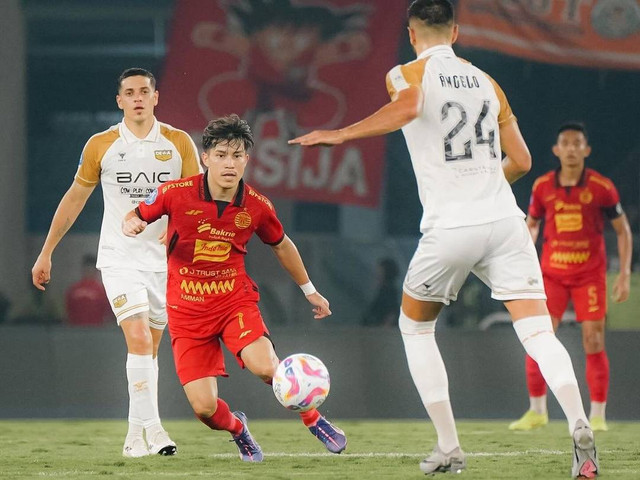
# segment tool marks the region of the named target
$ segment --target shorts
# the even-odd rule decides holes
[[[257,303],[251,302],[238,304],[232,308],[222,312],[212,312],[209,317],[196,322],[189,318],[185,318],[186,322],[171,310],[169,318],[169,329],[176,371],[182,385],[201,378],[221,376],[227,376],[220,340],[235,357],[240,366],[244,369],[244,364],[240,356],[241,350],[263,336],[269,337],[269,332],[260,313]]]
[[[458,293],[471,271],[491,289],[492,298],[502,301],[521,299],[546,299],[540,266],[535,248],[525,222],[521,217],[509,217],[498,221],[480,225],[443,229],[433,228],[425,231],[411,261],[403,285],[403,291],[415,300],[440,302],[446,305],[457,299]]]
[[[607,309],[607,297],[606,276],[605,272],[597,272],[582,279],[565,279],[543,275],[547,297],[547,306],[552,317],[561,319],[568,305],[569,299],[572,300],[577,322],[602,320],[606,317]]]
[[[163,331],[167,324],[166,301],[166,272],[150,272],[118,267],[103,267],[101,271],[103,283],[112,309],[118,324],[133,315],[148,311],[149,321],[149,327]]]

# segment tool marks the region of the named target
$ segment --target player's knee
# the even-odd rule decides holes
[[[153,340],[148,328],[137,328],[135,329],[130,329],[125,332],[126,341],[130,351],[141,352],[153,352]]]
[[[604,335],[597,333],[591,333],[584,336],[583,339],[583,346],[586,354],[593,354],[598,353],[604,350],[605,346],[604,339]]]
[[[190,401],[193,410],[196,416],[203,418],[209,418],[214,415],[217,409],[217,400],[214,396],[207,398],[199,398],[191,400]]]
[[[260,378],[266,382],[273,378],[277,367],[277,363],[271,362],[263,362],[265,363],[252,364],[249,368],[252,373]]]

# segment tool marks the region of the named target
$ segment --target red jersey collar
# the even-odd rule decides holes
[[[586,183],[587,170],[588,170],[586,166],[585,166],[582,171],[578,183],[575,185],[581,187],[585,185]],[[559,175],[562,167],[558,167],[555,171],[554,175],[555,187],[558,188],[565,187],[561,185],[560,184],[559,179]]]
[[[200,190],[201,196],[205,201],[212,202],[214,201],[211,194],[209,189],[207,180],[208,170],[206,170],[202,177],[202,184]],[[232,203],[234,206],[241,207],[244,202],[244,196],[245,184],[243,179],[241,178],[238,186],[238,190],[234,199]]]

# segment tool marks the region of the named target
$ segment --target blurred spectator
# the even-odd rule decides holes
[[[57,325],[61,323],[61,316],[59,307],[53,301],[50,294],[48,295],[41,291],[29,288],[26,292],[25,297],[21,298],[21,301],[16,304],[9,316],[10,323],[17,324],[28,324]]]
[[[82,259],[82,278],[68,288],[65,299],[67,319],[67,324],[73,326],[101,326],[112,321],[115,326],[115,320],[104,287],[100,278],[99,272],[96,268],[96,256],[91,254],[85,254]]]
[[[399,273],[399,268],[394,259],[386,257],[379,260],[377,266],[377,288],[375,296],[369,305],[362,318],[362,324],[366,326],[379,326],[377,325],[391,326],[395,325],[399,316],[401,294],[397,284],[397,280]]]

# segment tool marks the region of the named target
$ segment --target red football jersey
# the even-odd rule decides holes
[[[619,195],[612,181],[591,169],[585,168],[578,184],[572,187],[562,187],[558,181],[558,171],[552,171],[538,178],[534,183],[529,208],[529,216],[538,219],[544,219],[544,238],[541,264],[544,274],[565,277],[585,274],[599,270],[604,271],[606,267],[606,254],[603,233],[605,215],[614,218],[622,214],[619,202]]]
[[[259,301],[258,288],[245,271],[244,256],[247,252],[246,246],[254,231],[265,244],[276,245],[284,239],[284,230],[270,201],[241,180],[237,194],[233,201],[225,205],[212,199],[204,174],[165,183],[152,193],[147,200],[139,205],[137,210],[141,220],[153,222],[165,214],[169,216],[167,236],[168,277],[167,282],[167,307],[179,314],[180,321],[185,323],[201,321],[201,317],[211,318],[211,311],[223,310],[240,301]]]

